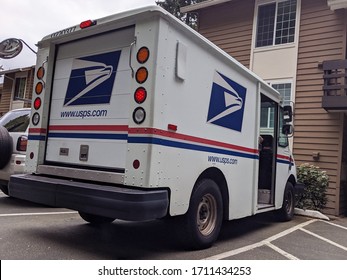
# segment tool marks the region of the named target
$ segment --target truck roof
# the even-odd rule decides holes
[[[161,7],[154,5],[143,7],[115,14],[95,20],[96,25],[82,30],[79,25],[77,25],[61,30],[46,36],[38,43],[38,48],[47,47],[50,43],[59,44],[82,38],[99,34],[114,29],[134,25],[141,20],[156,16],[160,17],[173,24],[182,32],[188,34],[191,39],[197,41],[211,52],[219,56],[223,59],[230,61],[230,66],[235,68],[239,71],[242,71],[244,75],[253,80],[259,82],[262,89],[262,93],[269,96],[276,101],[280,103],[280,94],[261,78],[243,65],[234,58],[211,42],[206,38],[179,20]]]

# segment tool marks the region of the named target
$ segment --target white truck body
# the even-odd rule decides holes
[[[295,167],[286,136],[281,134],[280,97],[278,92],[234,59],[197,33],[160,8],[152,6],[107,17],[91,22],[93,26],[82,29],[78,25],[44,37],[39,43],[36,71],[44,70],[44,75],[35,78],[35,85],[41,81],[44,86],[42,92],[33,92],[32,121],[30,125],[26,164],[28,175],[12,176],[9,189],[11,196],[56,206],[71,208],[90,215],[131,220],[146,220],[168,216],[186,215],[192,203],[194,188],[202,179],[214,181],[218,186],[223,202],[222,218],[230,220],[282,208],[287,184],[297,185]],[[267,174],[260,165],[259,135],[272,139]],[[147,91],[147,98],[140,104],[134,100],[134,93],[139,87]],[[140,47],[146,47],[150,57],[144,62],[136,60]],[[142,83],[136,80],[138,69],[146,67],[148,76]],[[264,113],[267,118],[273,117],[266,126],[261,128],[261,117]],[[262,172],[269,182],[263,187],[260,179]]]

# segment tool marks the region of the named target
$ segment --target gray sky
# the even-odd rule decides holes
[[[0,19],[0,42],[8,38],[19,38],[23,40],[33,49],[37,50],[35,44],[45,36],[49,34],[71,26],[76,25],[85,20],[92,19],[96,19],[123,11],[148,5],[155,5],[155,0],[52,0],[1,0]],[[35,54],[30,51],[27,47],[23,46],[23,51],[16,57],[12,59],[0,59],[0,64],[5,70],[19,68],[34,65],[36,61]]]

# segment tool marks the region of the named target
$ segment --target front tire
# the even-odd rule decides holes
[[[187,213],[183,216],[179,218],[180,223],[178,229],[185,247],[189,249],[204,249],[210,247],[217,239],[219,235],[223,218],[223,200],[218,185],[212,180],[208,179],[200,180],[193,191],[190,201],[190,205]]]
[[[79,215],[80,215],[82,219],[89,223],[96,225],[111,223],[116,219],[112,218],[96,215],[83,212],[79,211]]]
[[[294,214],[295,202],[294,188],[292,184],[293,183],[287,182],[284,193],[284,195],[282,207],[279,211],[278,209],[278,216],[279,220],[285,222],[285,221],[289,221],[293,218]]]

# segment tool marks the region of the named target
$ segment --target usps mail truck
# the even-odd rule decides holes
[[[12,176],[9,185],[9,194],[14,197],[53,206],[75,209],[85,221],[98,224],[118,220],[141,221],[172,217],[184,241],[192,248],[207,248],[217,239],[223,220],[231,220],[269,211],[277,211],[284,221],[293,218],[295,192],[298,187],[295,164],[289,147],[287,134],[290,130],[291,112],[282,106],[279,93],[237,61],[199,34],[156,5],[82,23],[46,36],[38,44],[38,48],[26,166],[28,174]]]

